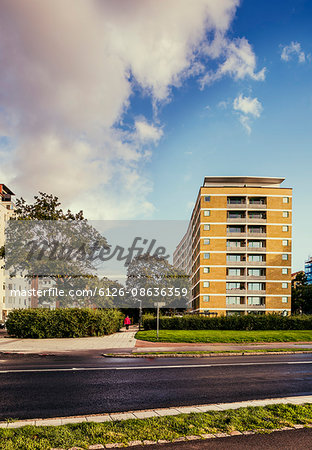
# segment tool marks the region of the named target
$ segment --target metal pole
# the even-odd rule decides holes
[[[157,340],[159,340],[159,304],[157,304]]]

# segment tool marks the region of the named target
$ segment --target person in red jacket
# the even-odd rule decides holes
[[[130,323],[131,325],[131,318],[130,320],[129,316],[126,316],[125,320],[124,318],[124,325],[126,326],[126,330],[130,329],[129,328]]]

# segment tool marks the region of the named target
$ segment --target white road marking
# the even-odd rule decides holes
[[[174,365],[163,366],[159,365],[155,366],[138,366],[116,367],[101,367],[59,368],[30,369],[16,369],[0,370],[0,374],[13,373],[20,373],[53,372],[64,372],[87,371],[102,371],[125,370],[143,370],[166,369],[195,368],[225,367],[242,366],[272,365],[277,365],[308,364],[312,364],[312,360],[310,361],[292,361],[260,362],[223,363],[217,364],[196,364]]]

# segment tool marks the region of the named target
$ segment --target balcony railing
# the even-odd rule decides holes
[[[266,223],[267,221],[267,219],[265,218],[259,218],[251,217],[253,218],[248,217],[247,220],[248,223]]]
[[[226,289],[226,294],[246,294],[246,289]]]
[[[235,217],[237,218],[231,217],[227,217],[227,222],[230,223],[246,223],[247,220],[246,217]]]
[[[261,309],[265,309],[265,303],[258,305],[248,305],[247,303],[246,308],[248,310],[254,310]]]
[[[249,296],[254,295],[265,295],[266,292],[264,288],[264,290],[253,290],[247,289],[247,293]]]
[[[238,280],[236,281],[242,280],[246,280],[246,276],[244,275],[240,275],[236,276],[232,275],[226,275],[226,280],[231,280],[235,281]]]
[[[231,266],[244,266],[246,265],[246,261],[226,261],[226,265]]]
[[[230,209],[246,209],[247,205],[246,203],[227,203],[227,208]]]
[[[267,204],[265,203],[248,203],[248,209],[265,209],[267,208]]]
[[[266,236],[266,232],[260,232],[248,231],[247,233],[247,237],[264,237]]]
[[[257,247],[259,248],[253,247],[249,247],[248,245],[247,249],[249,249],[246,251],[250,252],[254,252],[256,253],[261,252],[259,253],[263,252],[266,252],[266,247]]]

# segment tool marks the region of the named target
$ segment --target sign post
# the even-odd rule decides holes
[[[154,305],[157,309],[157,340],[159,340],[159,309],[164,306],[165,306],[165,302],[155,302]]]

